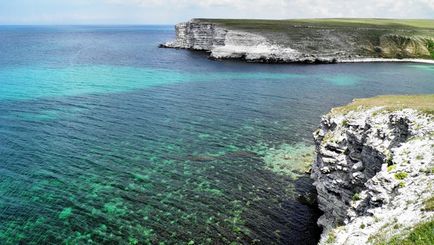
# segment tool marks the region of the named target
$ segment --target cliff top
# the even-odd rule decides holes
[[[434,94],[429,94],[425,95],[389,95],[379,96],[371,98],[357,99],[353,100],[353,102],[345,106],[334,108],[331,113],[337,113],[344,114],[350,111],[354,111],[360,109],[365,109],[375,107],[382,107],[386,110],[393,111],[408,108],[414,109],[434,116]]]
[[[210,19],[198,18],[193,21],[206,22],[220,24],[227,26],[250,29],[251,28],[259,29],[272,27],[274,29],[281,29],[289,26],[312,27],[366,27],[371,27],[391,29],[427,29],[434,30],[434,19],[378,19],[356,18],[335,18],[313,19],[297,19],[279,20],[257,19]]]

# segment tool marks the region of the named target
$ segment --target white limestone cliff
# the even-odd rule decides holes
[[[317,155],[311,174],[318,193],[319,208],[325,212],[318,222],[324,229],[320,244],[374,244],[380,239],[386,240],[422,222],[432,220],[434,212],[423,210],[423,202],[433,196],[434,138],[434,116],[411,109],[406,109],[390,111],[380,107],[375,107],[370,109],[356,110],[345,112],[333,111],[322,118],[321,126],[314,134]]]
[[[286,45],[286,46],[275,44],[265,37],[256,33],[230,29],[224,27],[213,23],[205,23],[195,20],[182,23],[176,25],[176,40],[160,45],[161,47],[172,48],[177,48],[206,51],[210,52],[210,57],[217,59],[242,59],[251,62],[255,62],[286,63],[290,62],[321,63],[329,63],[336,62],[335,58],[331,57],[308,55],[299,52]]]
[[[388,29],[373,26],[356,28],[349,26],[334,26],[317,24],[313,26],[288,22],[284,24],[269,24],[265,27],[259,27],[254,23],[239,21],[244,23],[242,27],[226,25],[220,20],[193,19],[193,20],[176,25],[176,40],[159,45],[160,47],[171,48],[178,48],[205,51],[210,53],[210,58],[219,59],[239,59],[251,62],[276,63],[326,63],[349,62],[413,62],[434,63],[429,57],[431,52],[427,48],[429,36],[410,35],[407,29]]]

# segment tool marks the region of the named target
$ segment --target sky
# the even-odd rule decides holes
[[[312,18],[356,17],[377,18],[434,18],[434,0],[0,0],[0,24],[173,24],[193,18],[239,18],[274,19]]]

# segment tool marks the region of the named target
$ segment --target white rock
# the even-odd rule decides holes
[[[324,232],[320,243],[324,244],[330,231],[336,235],[335,244],[368,244],[368,238],[378,232],[380,228],[385,229],[389,237],[420,222],[428,220],[434,216],[433,212],[420,211],[423,201],[432,196],[432,185],[434,181],[434,176],[423,172],[422,169],[431,169],[434,165],[434,138],[432,134],[434,130],[434,121],[432,116],[421,114],[411,108],[393,112],[383,112],[377,113],[381,108],[351,111],[345,115],[335,114],[323,116],[320,129],[314,135],[318,157],[312,168],[312,178],[317,189],[319,206],[325,213],[317,223],[324,227]],[[337,146],[333,143],[321,140],[328,134],[332,134],[334,139],[339,139],[341,149],[347,149],[347,154],[327,150]],[[396,179],[395,174],[404,172],[409,174],[403,179]],[[343,120],[351,123],[350,127],[343,126]],[[396,166],[392,170],[387,167],[391,162]],[[395,228],[388,230],[386,226],[393,226],[399,224]],[[347,222],[343,227],[335,228],[339,224]],[[356,193],[360,200],[353,199]],[[346,168],[341,166],[349,166],[351,172]]]

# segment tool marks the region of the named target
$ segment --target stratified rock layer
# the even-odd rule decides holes
[[[361,25],[358,29],[352,24],[348,26],[342,25],[328,25],[322,26],[317,23],[312,26],[307,23],[292,21],[266,21],[264,26],[260,26],[261,22],[257,23],[239,20],[240,25],[227,23],[223,20],[214,20],[195,19],[176,25],[176,40],[161,45],[161,47],[190,49],[210,52],[210,57],[218,59],[241,59],[251,62],[282,63],[298,62],[307,63],[323,63],[350,62],[360,60],[383,58],[430,58],[429,42],[434,38],[434,30],[408,27],[400,29],[396,25],[395,29],[372,25]]]
[[[424,201],[433,195],[434,120],[432,115],[427,115],[412,109],[405,109],[391,112],[378,107],[369,109],[346,112],[332,112],[322,118],[321,126],[314,134],[316,145],[316,159],[312,169],[312,177],[318,193],[319,208],[325,213],[317,222],[325,228],[321,243],[347,244],[365,244],[374,243],[379,239],[387,239],[418,223],[434,218],[434,213],[429,211],[422,211]]]

